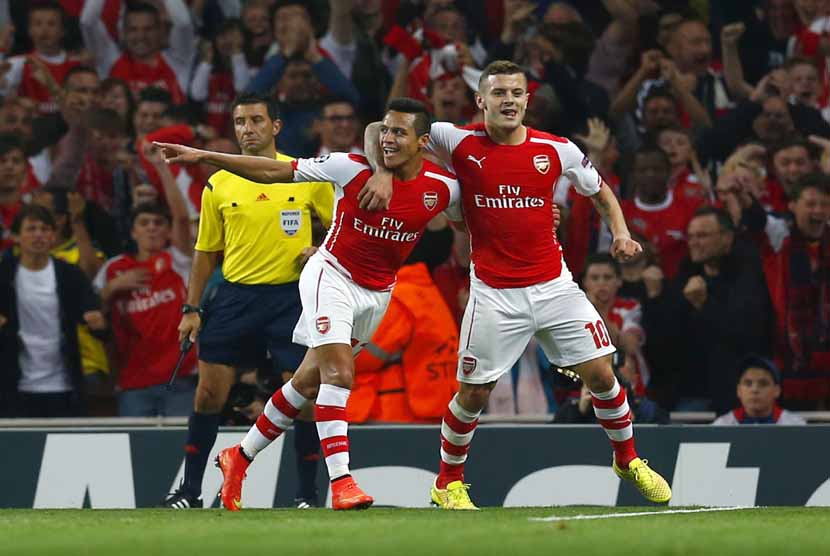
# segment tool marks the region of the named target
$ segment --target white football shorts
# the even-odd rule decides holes
[[[352,346],[355,356],[369,340],[380,323],[385,312],[391,296],[391,291],[377,291],[366,289],[356,284],[324,258],[319,252],[310,258],[302,272],[299,283],[299,289],[302,306],[302,313],[293,331],[293,342],[313,348],[323,345],[340,343]]]
[[[494,382],[511,369],[523,352],[531,337],[535,336],[552,364],[564,368],[579,364],[613,353],[616,349],[611,342],[605,324],[595,308],[575,282],[563,261],[563,273],[553,280],[521,288],[493,288],[485,284],[471,272],[471,289],[461,328],[457,377],[460,383],[481,384]]]

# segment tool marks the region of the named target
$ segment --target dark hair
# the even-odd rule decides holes
[[[587,274],[589,267],[593,265],[607,265],[611,266],[616,276],[620,278],[622,274],[619,263],[608,253],[590,253],[586,258],[584,265],[583,275],[583,279]]]
[[[235,98],[231,106],[231,113],[233,113],[238,106],[243,105],[262,104],[266,106],[268,115],[271,120],[278,120],[280,116],[279,106],[273,96],[266,94],[254,92],[243,92]]]
[[[667,88],[660,86],[656,87],[652,87],[648,92],[642,102],[643,109],[647,103],[653,99],[658,98],[664,98],[670,101],[674,106],[675,102],[674,97],[670,91]]]
[[[124,135],[126,132],[125,127],[125,123],[115,111],[108,109],[98,108],[90,111],[87,118],[87,124],[90,129],[99,131],[107,135],[113,136],[118,135]]]
[[[157,201],[146,201],[133,206],[130,212],[129,219],[130,229],[134,226],[136,218],[140,215],[145,214],[151,214],[160,216],[166,219],[169,225],[171,222],[171,217],[168,208]]]
[[[121,88],[127,100],[127,124],[130,126],[135,109],[135,100],[131,90],[127,82],[118,78],[110,77],[100,82],[99,87],[99,95],[104,94],[109,91],[116,88]]]
[[[60,13],[62,23],[66,14],[66,13],[62,5],[57,0],[36,0],[28,7],[28,13],[30,14],[37,11],[52,11]]]
[[[811,66],[815,70],[820,71],[813,59],[803,56],[793,56],[784,63],[782,67],[786,70],[790,70],[796,66],[805,65]]]
[[[814,160],[818,159],[819,153],[816,146],[799,136],[794,136],[779,142],[771,146],[768,151],[769,159],[771,162],[777,153],[783,150],[795,147],[802,147],[807,151],[808,157]]]
[[[97,71],[89,66],[83,65],[78,65],[71,68],[65,75],[61,84],[64,88],[72,77],[78,74],[92,74],[98,77]]]
[[[387,106],[387,112],[392,111],[413,114],[415,115],[413,126],[417,136],[421,136],[430,132],[431,117],[425,104],[412,98],[404,97],[400,97],[391,100]]]
[[[63,187],[53,185],[41,188],[36,193],[46,193],[52,195],[53,207],[53,212],[58,215],[63,215],[68,214],[68,190]]]
[[[709,206],[704,206],[697,209],[693,215],[692,219],[700,217],[710,216],[710,215],[715,217],[721,230],[733,233],[735,232],[735,225],[729,213],[724,208]]]
[[[633,170],[634,165],[638,156],[657,153],[665,162],[668,167],[671,167],[670,159],[667,153],[654,143],[649,142],[644,144],[634,151],[631,155],[629,170],[629,172]]]
[[[172,97],[169,91],[166,90],[159,87],[154,87],[147,87],[141,90],[138,96],[138,103],[145,102],[152,102],[165,104],[167,106],[172,105]]]
[[[157,8],[148,2],[138,2],[127,2],[124,14],[124,18],[132,14],[148,14],[160,19],[160,14]]]
[[[508,60],[494,60],[484,68],[479,79],[478,90],[481,91],[482,85],[486,82],[488,77],[494,75],[507,75],[522,74],[527,80],[527,73],[520,65]]]
[[[814,189],[826,195],[830,195],[830,176],[819,172],[813,172],[805,175],[798,179],[797,183],[790,189],[788,197],[790,201],[798,201],[805,190]]]
[[[21,138],[16,135],[8,134],[0,134],[0,156],[4,156],[14,150],[20,150],[25,156],[25,152]]]
[[[13,234],[19,234],[24,220],[28,219],[41,222],[54,230],[56,226],[55,221],[50,211],[46,208],[42,206],[33,204],[26,204],[21,209],[13,221],[11,229]]]

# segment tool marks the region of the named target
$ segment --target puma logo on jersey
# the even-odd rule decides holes
[[[471,155],[467,155],[467,159],[472,161],[476,163],[479,167],[480,169],[484,168],[482,166],[483,162],[486,157],[486,156],[480,158],[482,159],[477,159]]]
[[[260,193],[260,194],[256,199],[256,201],[268,201],[270,200],[268,196],[264,193]]]

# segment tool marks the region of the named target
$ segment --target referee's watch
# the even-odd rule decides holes
[[[201,319],[204,312],[202,308],[200,307],[187,304],[182,304],[182,314],[194,313],[198,313]]]

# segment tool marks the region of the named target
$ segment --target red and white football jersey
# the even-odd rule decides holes
[[[150,279],[147,287],[117,294],[112,301],[112,326],[118,354],[119,386],[123,389],[134,389],[163,384],[168,380],[170,371],[175,366],[179,353],[178,334],[177,327],[181,317],[181,306],[186,300],[186,285],[190,271],[191,258],[171,247],[145,261],[139,261],[129,254],[122,254],[107,261],[97,274],[94,283],[97,290],[102,290],[106,284],[124,272],[134,269],[146,269],[150,274]],[[182,377],[195,371],[197,359],[196,350],[192,350],[186,357],[181,370]]]
[[[367,289],[383,291],[394,287],[397,272],[419,240],[427,223],[443,210],[451,220],[461,221],[459,184],[453,175],[425,159],[419,176],[409,181],[393,181],[394,192],[389,210],[376,212],[360,209],[357,196],[372,173],[366,157],[345,153],[334,153],[311,159],[300,159],[292,162],[295,169],[294,182],[310,181],[331,182],[335,185],[335,197],[332,224],[320,252],[329,262],[358,285]]]
[[[622,201],[622,208],[626,221],[631,229],[641,234],[654,245],[659,256],[661,268],[668,279],[675,276],[681,262],[687,254],[688,248],[686,233],[687,227],[695,212],[703,203],[699,200],[675,197],[672,190],[669,190],[665,199],[662,203],[651,205],[643,203],[638,199]]]
[[[554,189],[560,180],[569,180],[580,194],[588,196],[599,192],[602,179],[587,157],[569,140],[528,128],[525,142],[517,146],[498,145],[489,138],[482,123],[460,128],[446,122],[432,124],[430,135],[430,148],[457,176],[461,184],[464,215],[471,236],[472,264],[476,277],[493,288],[513,288],[524,287],[558,278],[562,271],[561,247],[554,231],[552,207]]]
[[[147,87],[157,87],[168,91],[171,95],[173,104],[181,104],[185,102],[185,98],[180,87],[175,72],[163,57],[159,53],[153,66],[137,61],[125,53],[116,60],[110,71],[110,77],[116,77],[127,82],[133,94],[137,99],[141,90]]]

